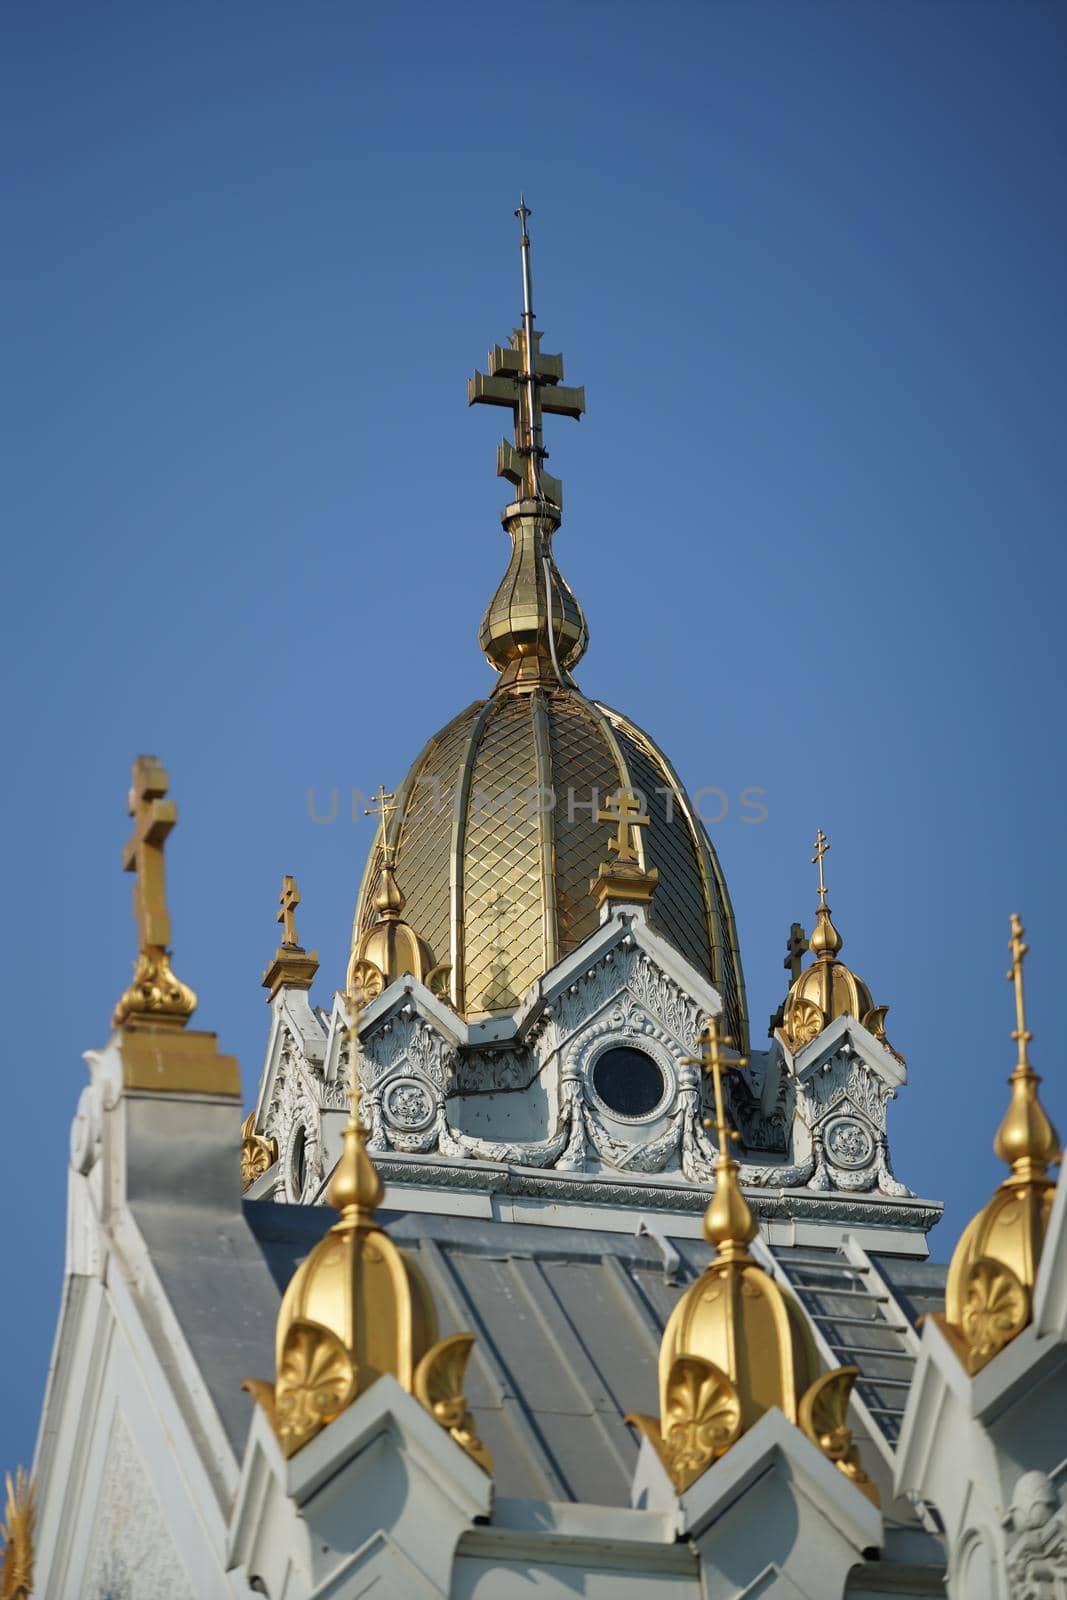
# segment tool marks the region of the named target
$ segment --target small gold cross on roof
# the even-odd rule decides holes
[[[598,822],[616,824],[616,835],[609,841],[608,848],[616,856],[618,863],[638,863],[639,857],[635,844],[636,835],[631,830],[649,825],[650,817],[642,813],[642,799],[630,789],[621,789],[598,813]]]
[[[282,889],[279,898],[280,909],[276,919],[283,927],[282,948],[300,950],[295,925],[295,910],[301,899],[295,879],[292,875],[284,875]]]
[[[787,952],[782,965],[791,972],[791,977],[794,981],[800,974],[803,955],[808,948],[808,941],[802,925],[798,922],[792,922],[787,945]]]
[[[384,784],[380,784],[379,789],[371,798],[371,804],[364,808],[364,815],[379,817],[384,838],[387,826],[388,817],[397,809],[395,803],[395,793],[386,790]]]
[[[716,1111],[715,1124],[719,1138],[720,1155],[726,1156],[728,1148],[728,1140],[737,1138],[737,1134],[726,1126],[722,1073],[724,1068],[745,1068],[748,1064],[748,1057],[741,1056],[724,1059],[722,1055],[723,1048],[732,1046],[733,1042],[727,1035],[720,1035],[718,1017],[710,1017],[701,1037],[701,1050],[697,1056],[686,1058],[686,1064],[699,1065],[704,1072],[712,1076]]]
[[[165,798],[169,784],[168,774],[156,757],[140,756],[135,760],[128,802],[130,815],[135,819],[134,832],[124,848],[123,868],[136,874],[134,890],[134,912],[138,924],[141,950],[166,949],[170,943],[170,923],[165,888],[164,842],[176,823],[177,815],[174,801]]]
[[[1026,1026],[1023,975],[1023,963],[1029,949],[1023,937],[1025,931],[1018,914],[1011,914],[1011,938],[1009,947],[1012,957],[1012,965],[1005,977],[1014,983],[1017,1025],[1012,1035],[1019,1045],[1019,1067],[1029,1068],[1027,1047],[1033,1036]]]
[[[826,888],[824,874],[823,858],[830,847],[828,840],[820,827],[817,832],[817,837],[815,843],[815,853],[811,859],[813,864],[818,864],[819,874],[819,881],[820,907],[824,907],[826,902]]]

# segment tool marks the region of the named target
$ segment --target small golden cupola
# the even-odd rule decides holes
[[[295,1453],[388,1372],[415,1397],[485,1471],[492,1472],[491,1458],[475,1432],[461,1388],[474,1335],[462,1332],[438,1341],[436,1312],[430,1291],[416,1264],[374,1220],[383,1195],[383,1184],[366,1148],[360,1117],[358,1006],[351,1002],[349,1038],[352,1111],[343,1135],[344,1147],[326,1195],[340,1217],[296,1270],[282,1300],[276,1327],[276,1381],[247,1380],[245,1385],[266,1412],[286,1456]]]
[[[417,934],[403,918],[406,901],[397,881],[395,841],[390,837],[390,818],[397,810],[395,796],[381,785],[370,807],[366,808],[365,815],[378,815],[380,819],[380,871],[370,902],[370,917],[351,953],[346,988],[365,1004],[398,978],[408,974],[428,984],[434,992],[441,992],[441,985],[432,969],[432,959]]]
[[[1031,1322],[1032,1298],[1056,1187],[1047,1170],[1062,1159],[1057,1134],[1038,1097],[1039,1078],[1028,1058],[1028,1045],[1033,1035],[1026,1029],[1023,963],[1027,950],[1019,916],[1011,916],[1011,967],[1007,975],[1015,989],[1017,1062],[1009,1078],[1011,1099],[994,1141],[995,1152],[1011,1169],[987,1205],[974,1217],[961,1236],[951,1260],[947,1279],[944,1316],[935,1316],[969,1373],[976,1374]]]
[[[859,1369],[847,1366],[823,1374],[810,1330],[797,1301],[754,1261],[748,1247],[758,1235],[758,1224],[740,1186],[737,1166],[728,1149],[736,1135],[725,1122],[722,1071],[747,1065],[744,1058],[725,1058],[716,1018],[705,1029],[703,1054],[694,1060],[713,1076],[718,1144],[715,1191],[704,1215],[704,1237],[717,1250],[714,1258],[677,1303],[665,1327],[659,1355],[659,1419],[637,1414],[627,1418],[653,1446],[679,1494],[683,1492],[774,1406],[781,1410],[876,1504],[878,1492],[860,1466],[847,1423],[848,1400]]]
[[[812,862],[819,867],[819,899],[814,930],[807,947],[816,959],[795,976],[776,1021],[791,1050],[799,1050],[812,1041],[837,1017],[848,1014],[854,1018],[891,1050],[885,1031],[886,1006],[876,1006],[867,984],[838,958],[844,942],[832,920],[827,900],[823,860],[830,842],[819,828]],[[790,952],[795,949],[791,934]]]

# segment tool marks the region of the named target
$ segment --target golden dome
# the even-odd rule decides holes
[[[733,913],[717,856],[671,765],[647,735],[624,717],[570,687],[543,680],[499,687],[489,699],[471,705],[427,744],[402,784],[388,839],[404,901],[404,919],[425,948],[441,990],[460,1013],[473,1017],[514,1010],[527,988],[597,928],[599,916],[588,886],[607,848],[596,809],[621,788],[639,791],[651,823],[640,831],[640,867],[658,869],[659,880],[648,921],[723,993],[729,1028],[741,1040],[747,1036],[744,988]],[[385,865],[380,839],[369,856],[355,917],[352,949],[366,952],[366,941],[381,918],[374,908]]]
[[[816,960],[794,978],[781,1010],[780,1026],[792,1050],[799,1050],[816,1038],[833,1020],[842,1015],[851,1015],[891,1050],[885,1031],[885,1017],[889,1007],[875,1005],[867,984],[838,958],[844,941],[832,921],[826,895],[822,860],[829,846],[821,828],[817,835],[815,861],[819,866],[819,901],[815,927],[808,946]]]
[[[717,857],[669,762],[647,735],[623,716],[580,694],[570,673],[587,646],[588,633],[581,607],[555,565],[552,542],[562,520],[562,485],[544,469],[543,414],[582,416],[585,390],[563,386],[563,357],[544,353],[532,319],[527,208],[520,207],[524,297],[523,327],[489,353],[487,373],[476,373],[468,385],[468,402],[504,406],[514,413],[514,442],[499,445],[496,470],[516,487],[501,517],[512,544],[509,564],[480,624],[480,644],[500,678],[491,697],[467,707],[427,743],[397,794],[398,806],[370,851],[353,923],[352,968],[363,958],[383,967],[370,951],[384,915],[374,904],[390,869],[403,896],[403,917],[427,969],[423,980],[462,1014],[474,1018],[513,1011],[528,988],[599,926],[599,913],[589,888],[607,846],[597,809],[621,789],[639,793],[651,823],[640,831],[639,868],[659,873],[648,921],[722,992],[730,1029],[740,1040],[748,1037],[744,989],[733,914]]]
[[[715,1257],[677,1303],[667,1323],[661,1343],[659,1361],[660,1418],[628,1417],[651,1442],[680,1493],[774,1406],[781,1410],[867,1495],[876,1500],[876,1492],[860,1466],[847,1424],[848,1399],[858,1371],[854,1366],[823,1373],[809,1325],[795,1299],[755,1262],[748,1249],[759,1229],[738,1181],[738,1166],[728,1152],[733,1134],[725,1122],[721,1071],[747,1064],[744,1058],[729,1060],[720,1055],[724,1040],[713,1017],[707,1027],[701,1061],[714,1079],[718,1149],[715,1191],[704,1216],[704,1238],[717,1249]]]
[[[945,1315],[937,1319],[948,1334],[970,1374],[979,1371],[1031,1321],[1031,1301],[1056,1188],[1046,1169],[1060,1160],[1058,1136],[1037,1095],[1040,1079],[1028,1061],[1027,1046],[1032,1036],[1025,1028],[1022,964],[1027,950],[1019,917],[1011,917],[1013,964],[1008,976],[1016,986],[1018,1060],[1009,1080],[1012,1097],[993,1144],[996,1152],[1012,1171],[963,1232],[951,1260],[946,1285]]]

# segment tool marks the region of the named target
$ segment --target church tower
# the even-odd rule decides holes
[[[940,1207],[917,1201],[891,1171],[885,1114],[907,1071],[885,1038],[884,1011],[843,960],[826,899],[823,833],[818,838],[819,900],[808,968],[798,961],[766,1049],[752,1049],[734,914],[720,860],[667,755],[624,714],[584,695],[575,679],[590,639],[582,607],[556,566],[555,541],[563,520],[563,484],[546,469],[545,419],[583,415],[585,390],[564,384],[563,356],[543,352],[533,309],[529,208],[519,204],[522,321],[468,383],[468,402],[510,409],[513,433],[498,446],[497,471],[514,493],[501,515],[512,553],[480,625],[479,642],[497,678],[491,690],[430,738],[394,794],[381,789],[373,805],[380,821],[359,892],[343,990],[328,1013],[308,1003],[311,966],[293,937],[267,972],[273,1023],[257,1106],[245,1135],[249,1198],[321,1201],[340,1150],[348,1056],[345,994],[358,1000],[367,1143],[396,1202],[434,1210],[458,1192],[482,1209],[502,1194],[581,1227],[589,1205],[610,1207],[609,1227],[630,1229],[649,1210],[697,1231],[718,1150],[705,1125],[713,1109],[694,1054],[710,1019],[750,1065],[726,1073],[726,1094],[741,1144],[740,1180],[774,1237],[817,1236],[847,1219],[877,1242],[921,1256]]]

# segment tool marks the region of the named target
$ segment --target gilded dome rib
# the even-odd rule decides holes
[[[451,914],[450,922],[449,958],[451,965],[450,992],[454,1003],[461,1012],[465,1009],[464,916],[464,879],[463,874],[466,818],[475,755],[479,747],[482,731],[493,706],[492,699],[481,704],[465,743],[460,761],[452,804],[449,886]]]

